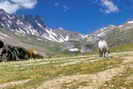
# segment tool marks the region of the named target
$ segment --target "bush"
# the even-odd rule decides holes
[[[5,47],[1,48],[0,61],[16,61],[23,60],[27,60],[31,58],[42,58],[44,57],[38,54],[35,54],[34,51],[30,51],[30,54],[28,49],[27,51],[25,48],[12,46],[8,45],[4,45],[4,46]]]

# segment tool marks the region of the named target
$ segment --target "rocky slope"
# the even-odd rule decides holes
[[[80,33],[72,32],[59,28],[60,29],[54,29],[48,28],[46,24],[44,22],[41,17],[37,16],[25,15],[19,16],[11,14],[6,13],[4,10],[0,9],[0,27],[3,28],[7,29],[13,32],[20,33],[27,35],[32,35],[40,37],[44,39],[50,40],[51,41],[60,42],[60,43],[65,41],[74,40],[78,40],[82,38],[82,35]]]
[[[108,41],[108,42],[111,47],[125,44],[130,43],[132,43],[133,41],[133,21],[129,21],[121,25],[116,26],[112,25],[102,28],[93,33],[89,35],[88,36],[86,39],[91,42],[96,43],[99,39],[99,37],[101,37]]]

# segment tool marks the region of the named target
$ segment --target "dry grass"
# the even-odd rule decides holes
[[[126,70],[122,73],[121,73],[118,75],[112,78],[112,80],[105,82],[103,86],[102,85],[100,89],[133,89],[133,65],[132,67],[133,63],[133,62],[129,64],[125,64],[128,66],[124,69]]]
[[[88,61],[88,58],[78,58],[78,56],[76,60],[76,58],[73,59],[63,58],[63,60],[59,59],[55,60],[34,60],[29,61],[15,62],[1,63],[0,66],[0,83],[4,83],[21,80],[25,80],[29,79],[32,80],[25,84],[21,84],[13,86],[7,87],[7,89],[29,89],[36,88],[42,84],[42,82],[49,80],[54,79],[58,77],[70,75],[83,74],[90,74],[94,73],[108,69],[112,68],[116,66],[117,66],[122,63],[122,60],[118,59],[120,58],[106,59],[95,59],[98,61],[90,62],[90,58]],[[83,60],[78,63],[64,66],[59,66],[62,65],[64,63],[70,63],[75,61]],[[94,58],[93,60],[95,60]]]

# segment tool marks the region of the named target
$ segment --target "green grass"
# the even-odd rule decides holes
[[[129,44],[122,45],[111,48],[111,52],[116,52],[129,51],[133,51],[133,43],[129,43]]]
[[[63,64],[58,61],[53,64],[54,63],[50,63],[43,65],[37,65],[27,66],[23,66],[25,65],[21,66],[22,64],[19,66],[13,66],[16,64],[10,64],[6,63],[5,65],[0,64],[0,83],[4,83],[14,81],[29,79],[32,79],[29,82],[23,85],[23,84],[8,88],[9,89],[24,89],[22,88],[28,89],[35,88],[39,86],[42,82],[49,80],[54,79],[58,77],[71,75],[80,74],[90,74],[105,70],[119,65],[123,61],[118,58],[115,58],[111,59],[101,59],[103,60],[98,59],[98,61],[94,62],[93,63],[88,61],[89,62],[84,62],[72,65],[64,66],[62,67],[58,66],[54,66],[56,65]]]

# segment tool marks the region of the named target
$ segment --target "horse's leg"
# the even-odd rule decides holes
[[[99,57],[102,57],[103,54],[101,49],[99,47]]]
[[[105,57],[109,57],[109,54],[110,52],[108,48],[105,48]]]
[[[106,57],[106,48],[104,48],[103,51],[103,57]]]
[[[105,57],[105,50],[103,50],[103,57]]]
[[[106,49],[105,53],[105,57],[108,57],[108,51]]]

